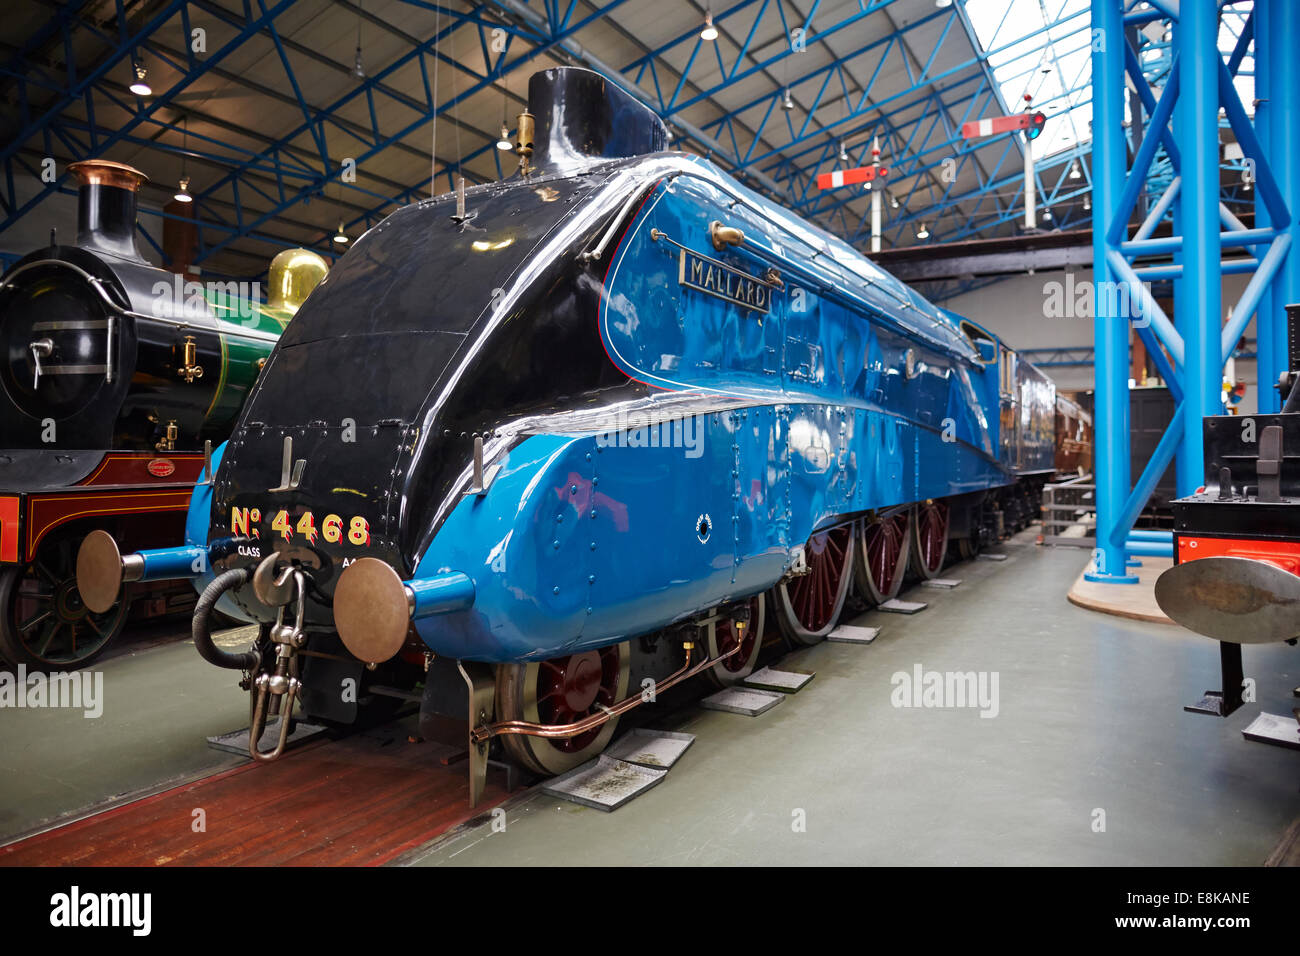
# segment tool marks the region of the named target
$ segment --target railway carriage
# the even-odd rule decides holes
[[[533,76],[517,140],[521,172],[504,181],[404,207],[362,236],[286,328],[227,443],[214,453],[215,481],[195,488],[182,547],[124,554],[110,535],[94,534],[81,547],[77,573],[88,604],[111,603],[123,581],[191,577],[203,592],[194,617],[195,644],[210,662],[239,671],[252,697],[251,755],[268,760],[282,752],[290,721],[271,744],[259,744],[268,718],[293,712],[344,725],[423,684],[421,713],[467,719],[475,796],[494,747],[535,772],[560,773],[601,751],[625,711],[695,673],[734,683],[753,669],[765,622],[802,645],[823,639],[838,623],[851,587],[877,602],[897,594],[905,575],[937,576],[951,549],[968,555],[1006,527],[1006,506],[1053,474],[1053,385],[982,329],[932,305],[839,240],[757,195],[702,158],[666,151],[668,134],[656,115],[593,72],[560,68]],[[238,655],[212,644],[211,609],[261,624],[259,641]]]

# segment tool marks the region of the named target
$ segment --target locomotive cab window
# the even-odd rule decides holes
[[[1016,352],[1004,346],[999,348],[1001,353],[1000,384],[1000,391],[1003,396],[1014,400],[1016,395]]]
[[[961,331],[979,354],[976,360],[979,364],[990,365],[997,361],[998,347],[996,339],[989,333],[979,326],[967,320],[963,320],[960,324]]]

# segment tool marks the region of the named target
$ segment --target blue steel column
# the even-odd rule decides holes
[[[1181,94],[1176,108],[1184,184],[1179,196],[1184,271],[1181,300],[1175,303],[1184,344],[1184,408],[1182,453],[1190,462],[1203,460],[1203,417],[1220,413],[1219,395],[1222,376],[1221,341],[1222,320],[1221,247],[1219,212],[1218,67],[1221,59],[1217,48],[1218,11],[1215,3],[1197,2],[1181,4],[1178,37]]]
[[[1300,5],[1293,0],[1262,0],[1261,5],[1267,7],[1268,29],[1263,35],[1267,46],[1266,68],[1269,72],[1270,109],[1268,155],[1269,166],[1277,180],[1289,213],[1289,221],[1286,225],[1292,241],[1287,257],[1273,283],[1273,294],[1260,308],[1272,307],[1269,323],[1272,329],[1274,366],[1268,370],[1272,376],[1267,386],[1278,401],[1273,387],[1279,374],[1286,369],[1286,343],[1284,305],[1300,302],[1300,65],[1297,61],[1296,39],[1300,34]],[[1259,50],[1261,33],[1256,32],[1256,46]],[[1259,378],[1262,393],[1266,382],[1261,374]],[[1260,67],[1257,59],[1256,74],[1258,78]]]
[[[1274,153],[1271,119],[1276,108],[1272,98],[1272,68],[1275,45],[1272,41],[1272,0],[1262,0],[1254,7],[1255,37],[1255,95],[1258,101],[1254,119],[1257,136],[1264,152],[1271,160]],[[1256,345],[1257,410],[1261,413],[1273,413],[1281,410],[1274,386],[1280,361],[1275,325],[1268,319],[1275,312],[1280,294],[1280,281],[1276,279],[1262,297],[1255,321]],[[1272,225],[1267,206],[1258,187],[1253,189],[1256,228],[1266,228]],[[1279,184],[1285,194],[1284,176],[1279,178]]]
[[[1193,456],[1182,443],[1180,434],[1174,467],[1176,495],[1180,497],[1192,494],[1202,483],[1204,474],[1204,464],[1199,456]],[[1194,320],[1191,310],[1179,308],[1178,303],[1183,302],[1187,285],[1181,270],[1172,281],[1173,311],[1171,316],[1179,333],[1185,340],[1189,334],[1188,324]],[[1174,202],[1171,212],[1172,236],[1183,236],[1186,232],[1183,215],[1183,205],[1180,199]],[[1177,141],[1183,121],[1183,113],[1176,109],[1171,119],[1170,129]],[[1171,21],[1171,55],[1179,49],[1180,28],[1176,21]],[[1181,247],[1173,254],[1173,262],[1180,267],[1185,263],[1186,247]]]
[[[1087,575],[1088,579],[1117,583],[1135,583],[1137,578],[1126,573],[1125,537],[1128,529],[1116,527],[1130,486],[1128,363],[1129,319],[1118,313],[1119,297],[1094,294],[1095,408],[1096,440],[1094,444],[1097,509],[1097,544],[1095,566]],[[1123,46],[1125,42],[1121,0],[1092,0],[1093,210],[1094,293],[1114,278],[1107,261],[1107,230],[1119,204],[1127,163],[1126,147],[1123,129],[1125,84]]]

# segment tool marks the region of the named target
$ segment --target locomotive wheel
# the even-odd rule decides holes
[[[102,615],[92,612],[82,603],[75,581],[75,550],[71,537],[42,545],[35,560],[23,568],[12,568],[0,574],[0,654],[13,663],[41,670],[72,670],[86,666],[99,656],[122,629],[127,618],[128,602],[121,599]]]
[[[779,583],[774,590],[775,617],[783,634],[796,645],[811,645],[820,642],[836,626],[846,598],[853,575],[852,567],[855,550],[854,523],[849,523],[812,535],[805,548],[809,573]]]
[[[915,574],[924,580],[932,579],[942,571],[947,552],[949,532],[949,505],[943,501],[931,499],[916,506],[916,513],[913,525],[913,545],[911,557],[911,567]]]
[[[896,597],[901,589],[911,551],[912,540],[909,510],[902,510],[883,517],[879,516],[863,519],[859,529],[859,559],[855,564],[859,592],[872,603],[879,604]]]
[[[761,648],[766,601],[760,593],[749,600],[750,620],[740,639],[741,651],[706,672],[711,682],[720,687],[731,686],[741,681],[753,672]],[[708,650],[710,658],[715,658],[731,650],[738,642],[737,633],[731,618],[724,616],[709,629]]]
[[[496,684],[498,720],[523,720],[549,725],[570,724],[626,698],[629,676],[630,644],[621,644],[538,662],[498,665]],[[553,739],[511,734],[500,737],[507,755],[522,766],[541,774],[552,775],[562,773],[596,756],[605,749],[617,729],[618,718],[613,718],[594,730],[572,738]]]

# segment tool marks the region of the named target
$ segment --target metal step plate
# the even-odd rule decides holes
[[[928,605],[923,602],[918,602],[904,601],[897,599],[892,599],[878,605],[877,609],[883,611],[894,613],[909,614],[914,614],[926,608]]]
[[[697,738],[691,734],[637,728],[625,734],[604,752],[607,756],[640,765],[664,769],[671,768]]]
[[[700,703],[703,708],[750,716],[758,716],[783,701],[786,697],[782,693],[763,690],[732,687],[721,691],[703,699]]]
[[[1004,553],[999,553],[983,552],[977,555],[977,560],[994,561],[1003,561],[1007,560],[1008,555]]]
[[[542,785],[543,792],[562,799],[608,812],[616,809],[659,783],[667,774],[667,770],[642,766],[604,754]]]
[[[962,583],[961,579],[945,578],[935,578],[922,582],[923,587],[943,590],[956,588]]]
[[[1261,712],[1250,725],[1242,731],[1244,737],[1249,740],[1279,745],[1300,750],[1300,724],[1295,716],[1291,715],[1284,716]]]
[[[846,625],[841,625],[833,630],[827,637],[828,641],[863,645],[872,643],[879,635],[881,629],[876,627],[865,627]]]
[[[769,667],[765,667],[750,675],[743,682],[746,686],[781,692],[792,693],[799,691],[815,676],[815,672],[780,670]]]
[[[214,749],[234,753],[249,758],[249,728],[245,728],[206,738],[208,745]],[[326,727],[298,719],[286,743],[286,752],[326,732]],[[278,741],[279,729],[279,720],[267,723],[259,743],[260,749],[268,751],[274,748]]]

